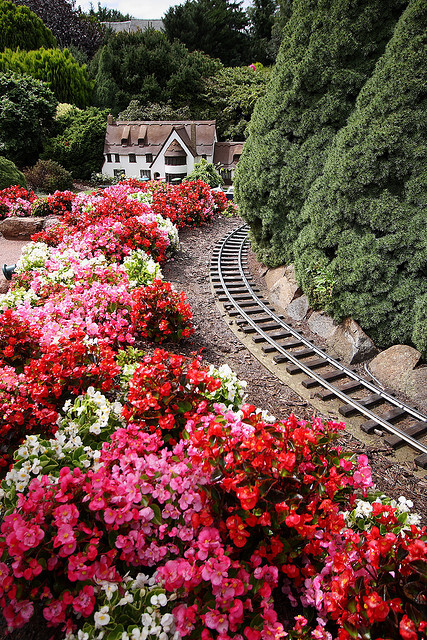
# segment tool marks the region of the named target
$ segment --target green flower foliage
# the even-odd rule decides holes
[[[35,163],[50,129],[53,125],[57,101],[46,83],[39,81],[26,74],[20,75],[9,72],[0,76],[0,153],[14,162],[21,167]]]
[[[85,65],[80,66],[68,50],[50,49],[41,49],[25,51],[6,49],[0,56],[0,72],[12,71],[19,73],[25,73],[46,83],[60,102],[72,103],[80,107],[84,107],[92,103],[93,83],[89,78]]]
[[[1,156],[0,157],[0,191],[10,186],[17,185],[26,188],[27,185],[25,177],[23,173],[17,169],[16,165],[11,161]]]
[[[70,110],[64,115],[58,118],[57,123],[61,133],[47,141],[42,158],[56,161],[71,173],[74,178],[89,179],[92,173],[100,170],[103,163],[103,148],[105,136],[107,112],[94,107],[89,107],[84,110],[74,109]]]
[[[30,50],[42,47],[48,48],[52,47],[56,47],[56,39],[38,16],[25,6],[17,6],[8,0],[0,0],[0,52],[7,48],[14,49]]]
[[[302,226],[301,209],[311,184],[321,173],[328,150],[337,131],[345,124],[361,88],[372,73],[375,63],[382,54],[401,12],[407,3],[403,0],[374,0],[368,3],[361,0],[294,0],[292,14],[284,29],[284,36],[270,84],[264,97],[257,102],[249,129],[249,136],[236,172],[235,192],[240,211],[251,227],[255,250],[262,261],[271,266],[293,262],[293,244]]]
[[[322,175],[314,184],[304,207],[303,214],[308,223],[300,235],[295,248],[297,275],[304,289],[310,288],[310,265],[321,264],[334,280],[334,293],[328,310],[337,318],[351,316],[360,323],[381,348],[398,342],[409,343],[413,334],[415,343],[426,353],[427,314],[423,312],[427,291],[427,240],[425,214],[427,207],[427,49],[425,41],[427,18],[424,0],[414,0],[402,16],[385,53],[378,63],[374,73],[361,92],[354,111],[347,124],[338,134],[331,150]]]

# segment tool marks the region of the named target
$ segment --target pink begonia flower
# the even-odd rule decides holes
[[[233,604],[231,608],[229,609],[228,616],[232,631],[235,631],[237,629],[237,625],[243,622],[244,610],[242,601],[240,599],[236,599]]]
[[[198,559],[203,561],[207,558],[209,554],[214,552],[221,544],[221,540],[219,530],[213,527],[204,527],[201,531],[198,537],[197,544],[198,542],[199,549],[196,555]]]
[[[58,532],[54,539],[54,546],[55,548],[62,545],[70,544],[75,541],[75,533],[72,526],[68,524],[63,524],[58,527]]]
[[[72,603],[73,608],[77,613],[81,613],[85,617],[89,616],[93,611],[95,604],[96,600],[94,594],[94,590],[93,586],[89,585],[84,585],[82,590],[79,595],[75,597]]]
[[[61,523],[65,524],[69,524],[73,526],[77,523],[79,514],[77,507],[73,504],[66,504],[59,507],[55,508],[53,512],[54,520],[55,525],[57,526]]]
[[[175,617],[177,630],[180,635],[184,637],[190,633],[194,628],[194,624],[197,620],[197,611],[198,607],[197,604],[192,605],[188,607],[182,604],[175,607],[172,611],[173,616]]]
[[[228,570],[231,564],[230,558],[224,555],[224,556],[217,558],[209,558],[203,566],[202,573],[202,578],[206,581],[210,581],[214,585],[220,585],[224,578],[228,576]]]
[[[226,633],[229,626],[229,622],[226,614],[222,613],[217,610],[210,610],[203,616],[206,626],[217,631],[220,633]]]

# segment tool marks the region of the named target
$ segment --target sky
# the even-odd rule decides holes
[[[129,14],[136,18],[147,19],[158,19],[162,18],[166,11],[172,6],[183,4],[185,0],[178,0],[174,1],[168,0],[100,0],[102,6],[118,10],[124,14]],[[80,6],[83,11],[88,11],[90,7],[90,0],[76,0],[76,6]],[[250,0],[244,0],[241,7],[245,8],[251,4]],[[97,8],[98,0],[91,0],[95,9]]]

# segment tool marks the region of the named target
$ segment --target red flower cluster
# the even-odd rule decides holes
[[[118,184],[128,185],[136,190],[146,191],[151,194],[153,199],[152,210],[156,213],[168,218],[180,228],[187,226],[199,226],[212,220],[213,216],[226,208],[227,203],[225,194],[212,191],[209,185],[200,180],[194,181],[185,181],[178,185],[173,185],[159,181],[153,182],[141,182],[135,179],[131,179]]]
[[[141,336],[160,343],[166,340],[177,342],[184,338],[188,338],[194,331],[192,324],[192,312],[190,306],[186,301],[186,295],[182,292],[178,293],[173,290],[171,283],[156,279],[153,284],[134,290],[133,295],[132,322]]]

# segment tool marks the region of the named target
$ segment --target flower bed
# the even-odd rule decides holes
[[[61,626],[65,639],[137,640],[156,637],[160,640],[251,640],[289,638],[340,640],[355,638],[420,640],[426,637],[427,535],[405,499],[395,502],[374,493],[367,458],[346,453],[334,443],[343,423],[298,420],[294,415],[281,422],[245,403],[244,386],[227,367],[205,369],[199,357],[188,359],[159,348],[146,355],[134,347],[140,335],[155,341],[179,339],[191,333],[191,312],[183,297],[162,280],[158,261],[165,260],[174,229],[162,230],[145,192],[136,184],[113,187],[89,197],[77,196],[56,232],[51,229],[21,257],[11,291],[4,298],[0,326],[2,441],[16,456],[2,483],[4,512],[0,533],[0,603],[10,630],[25,625],[38,610],[50,626]]]

